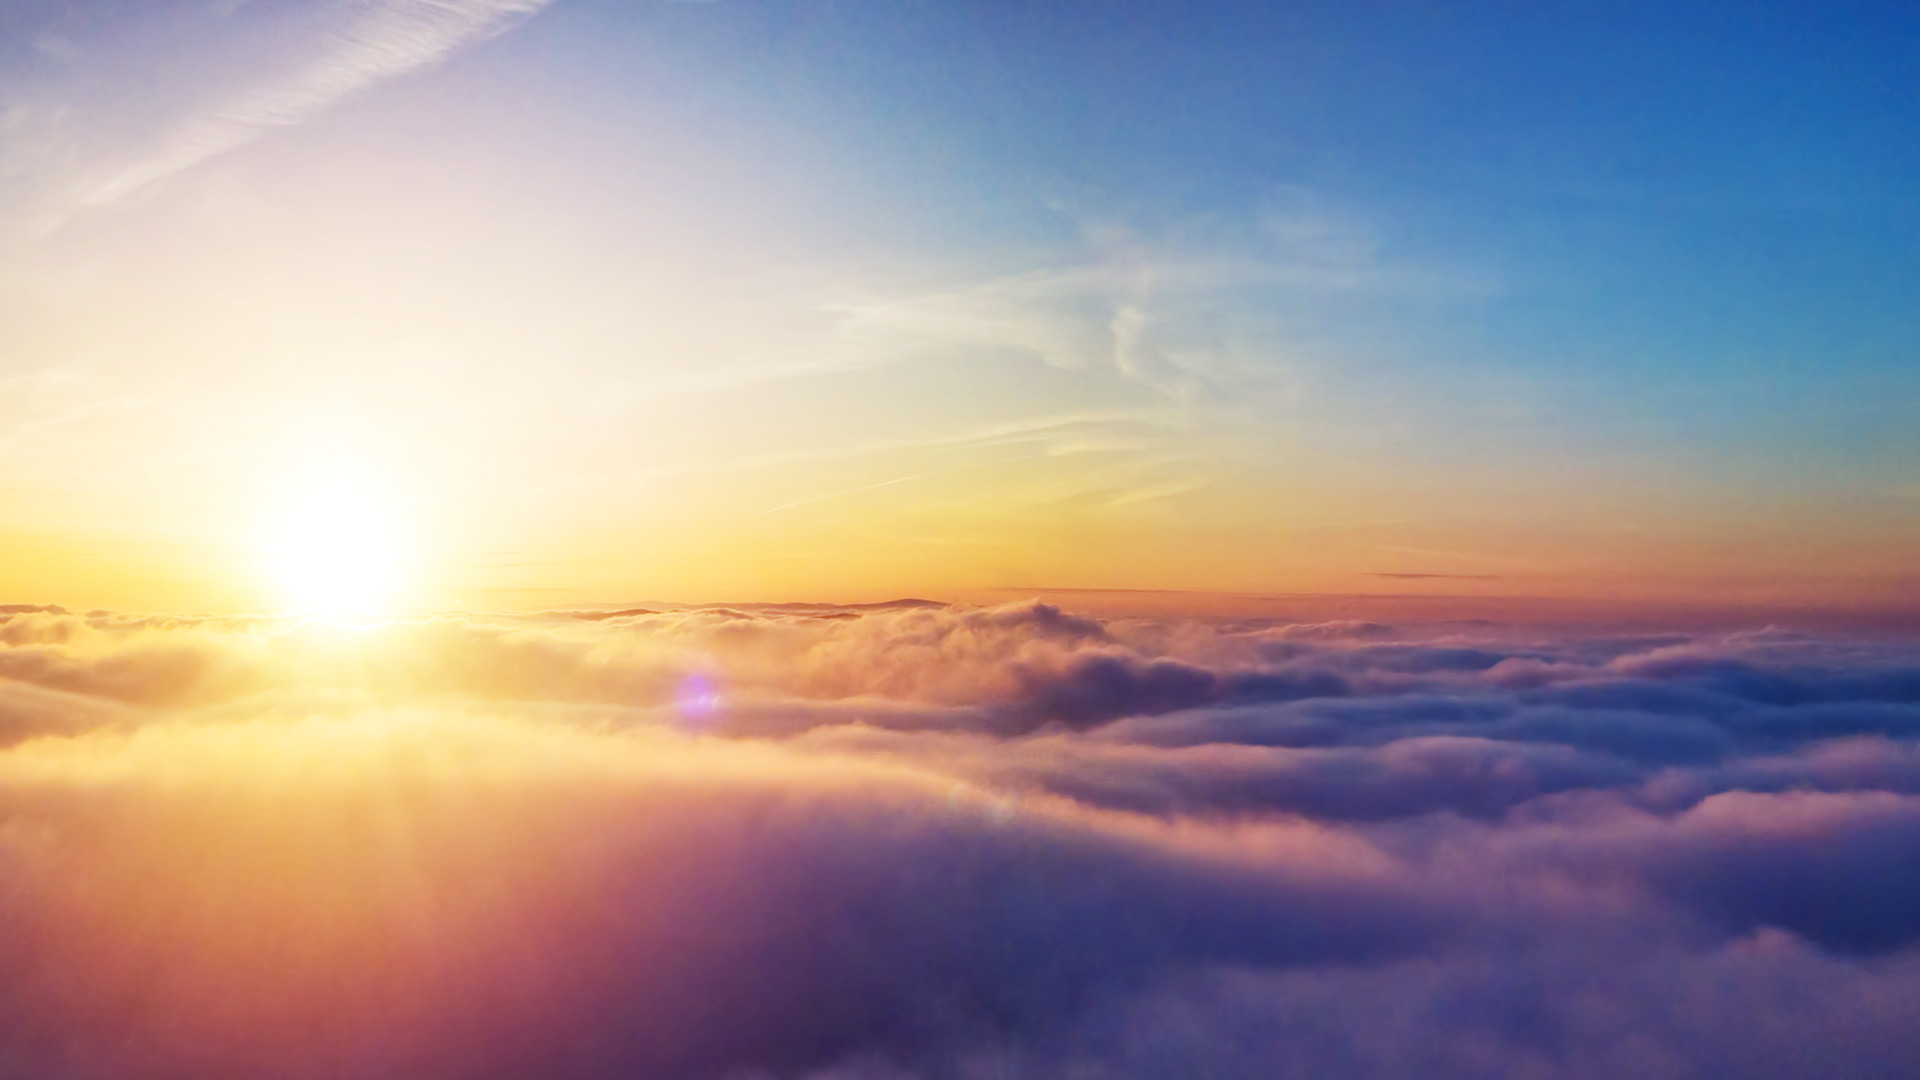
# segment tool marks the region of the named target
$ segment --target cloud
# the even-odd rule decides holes
[[[1790,634],[1593,634],[1519,625],[1100,619],[1033,602],[978,609],[915,601],[877,606],[773,605],[398,618],[365,627],[279,617],[164,617],[9,604],[0,618],[0,1075],[613,1077],[1324,1076],[1772,1077],[1903,1074],[1920,1065],[1920,880],[1920,648],[1907,641]]]
[[[793,1068],[876,1047],[918,1057],[958,1040],[1045,1027],[1085,994],[1149,980],[1155,971],[1209,957],[1285,965],[1396,954],[1443,930],[1456,915],[1403,887],[1365,846],[1300,823],[1250,829],[1254,855],[1152,821],[1103,818],[1061,803],[1004,812],[994,798],[915,771],[818,757],[801,762],[751,746],[534,729],[486,719],[458,723],[390,714],[361,720],[174,729],[130,741],[25,747],[8,764],[7,780],[48,838],[6,852],[23,931],[75,957],[58,983],[32,966],[3,973],[26,1007],[16,1032],[124,1022],[117,1073],[139,1076],[142,1061],[162,1059],[213,1072],[242,1063],[256,1074],[297,1046],[318,1074],[339,1075],[368,1045],[326,1045],[325,1027],[342,1024],[398,1054],[451,1054],[463,1075],[498,1075],[494,1039],[463,1049],[461,1025],[503,1026],[556,1075],[704,1075],[728,1067]],[[169,1046],[174,1024],[207,1030],[244,1020],[229,1044]],[[114,1017],[113,985],[167,1002],[165,1013]]]
[[[46,36],[59,47],[42,49],[56,64],[23,67],[7,90],[14,103],[0,118],[9,137],[0,159],[0,179],[37,230],[51,230],[79,211],[116,204],[166,179],[281,128],[304,124],[344,99],[439,62],[522,23],[554,0],[346,0],[332,4],[158,4],[139,12],[96,11],[92,20],[71,14],[69,20],[90,30],[85,42]]]
[[[241,145],[270,130],[302,123],[341,99],[388,80],[441,61],[457,51],[504,31],[552,3],[548,0],[360,0],[345,4],[343,17],[324,34],[324,44],[300,64],[232,93],[225,101],[186,120],[163,137],[156,149],[142,160],[97,180],[78,195],[80,206],[108,205],[172,174]]]

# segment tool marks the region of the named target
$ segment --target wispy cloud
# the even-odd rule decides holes
[[[1014,457],[962,463],[947,467],[893,478],[882,481],[810,497],[768,508],[762,514],[770,514],[924,479],[968,470],[1015,463],[1030,460],[1033,455],[1021,455]]]
[[[217,104],[191,114],[161,135],[150,151],[84,181],[72,200],[74,209],[105,207],[160,181],[276,130],[308,121],[340,100],[440,61],[474,44],[500,34],[551,5],[554,0],[354,0],[320,29],[319,43],[294,63],[217,98]]]
[[[908,439],[878,439],[806,449],[794,449],[650,466],[628,476],[665,476],[724,470],[749,470],[814,462],[844,460],[917,451],[978,450],[1004,446],[1036,447],[1036,453],[1050,456],[1113,449],[1153,449],[1171,445],[1178,430],[1178,416],[1166,410],[1112,410],[1087,410],[994,423],[956,433]]]
[[[1374,572],[1367,575],[1371,577],[1406,580],[1425,580],[1434,579],[1480,581],[1498,580],[1500,575],[1423,572]]]
[[[1373,229],[1357,218],[1288,204],[1227,235],[1179,231],[1152,238],[1120,225],[1084,226],[1084,250],[1051,264],[918,292],[832,306],[854,351],[889,353],[941,347],[1026,354],[1058,369],[1111,374],[1182,405],[1233,399],[1273,380],[1274,369],[1298,362],[1295,345],[1310,342],[1309,317],[1330,297],[1403,298],[1482,296],[1498,293],[1498,283],[1469,268],[1435,265],[1383,254]]]

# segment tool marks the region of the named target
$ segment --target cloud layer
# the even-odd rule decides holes
[[[857,608],[798,606],[399,619],[367,628],[270,618],[158,618],[18,605],[0,614],[0,1076],[925,1077],[1015,1076],[1900,1076],[1920,1064],[1920,652],[1909,642],[1789,634],[1604,634],[1521,626],[1090,619],[1038,603],[974,610],[920,602]]]

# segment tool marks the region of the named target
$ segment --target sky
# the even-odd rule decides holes
[[[993,599],[1052,590],[1171,590],[1218,594],[1452,594],[1634,604],[1910,609],[1920,601],[1920,83],[1912,77],[1918,16],[1903,4],[976,3],[539,0],[13,0],[0,14],[0,593],[23,602],[155,611],[280,611],[351,585],[386,607],[487,610],[669,600]]]
[[[1696,1080],[1920,1077],[1920,129],[1920,9],[1911,4],[729,0],[0,0],[0,1080],[448,1078],[467,1080]]]

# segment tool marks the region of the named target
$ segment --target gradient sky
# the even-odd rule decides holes
[[[266,540],[316,483],[378,509],[406,603],[484,607],[668,599],[869,598],[1045,587],[1532,596],[1784,604],[1920,604],[1920,17],[1910,5],[1854,3],[999,3],[538,0],[11,0],[0,9],[0,595],[80,606],[243,609],[282,605]]]

